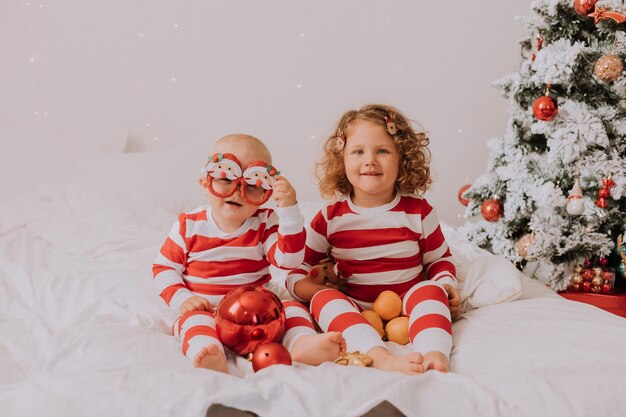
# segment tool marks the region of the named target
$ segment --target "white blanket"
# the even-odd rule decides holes
[[[266,416],[359,416],[386,399],[408,416],[626,416],[626,352],[626,320],[587,305],[567,301],[537,283],[526,279],[522,299],[472,309],[453,325],[454,347],[451,359],[452,373],[432,372],[412,377],[377,370],[326,364],[318,367],[274,366],[253,374],[240,361],[231,360],[233,376],[192,368],[169,331],[175,317],[156,294],[151,284],[151,263],[176,215],[121,189],[95,190],[93,184],[76,181],[65,187],[50,187],[0,207],[0,416],[204,416],[210,404],[219,403]],[[470,262],[482,253],[461,240],[451,228],[444,228],[454,253]],[[513,274],[494,266],[492,280],[500,272]]]

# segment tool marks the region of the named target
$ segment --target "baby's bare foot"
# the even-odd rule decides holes
[[[327,361],[333,361],[346,351],[346,343],[343,335],[339,332],[328,332],[328,333],[305,335],[298,338],[294,343],[290,353],[293,361],[309,365],[318,365]]]
[[[400,372],[411,375],[422,373],[426,370],[423,364],[423,358],[422,354],[418,352],[414,352],[400,356],[396,356],[390,353],[386,348],[380,347],[371,348],[367,355],[373,359],[372,367],[384,370]]]
[[[423,362],[426,371],[429,370],[436,370],[444,373],[449,371],[449,361],[447,357],[443,353],[436,351],[432,351],[425,354]]]
[[[228,373],[227,361],[223,352],[215,345],[211,345],[202,348],[199,352],[194,359],[194,366],[213,370],[225,373]]]

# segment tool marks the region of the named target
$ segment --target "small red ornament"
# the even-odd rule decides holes
[[[605,294],[610,294],[612,293],[612,289],[611,285],[604,283],[601,288],[601,292]]]
[[[256,348],[252,357],[252,365],[255,372],[272,365],[282,364],[285,365],[292,365],[292,359],[287,349],[281,343],[263,343]]]
[[[610,178],[602,178],[602,188],[598,192],[598,198],[595,203],[598,207],[603,208],[607,208],[608,204],[606,200],[611,197],[610,188],[616,185],[614,181]]]
[[[606,267],[608,264],[608,259],[607,257],[603,257],[598,259],[598,264],[603,267]]]
[[[596,4],[598,0],[574,0],[574,5],[575,11],[579,14],[583,16],[586,16],[593,12]]]
[[[489,199],[484,201],[481,207],[481,213],[484,219],[490,222],[497,222],[502,216],[502,208],[501,204],[498,200],[494,199]]]
[[[587,281],[586,281],[582,283],[582,288],[584,292],[590,292],[591,290],[591,282]]]
[[[534,101],[532,106],[533,114],[537,119],[544,121],[550,121],[554,119],[558,113],[558,109],[557,104],[555,100],[549,96],[545,95],[538,98]]]
[[[458,197],[458,201],[463,205],[466,206],[469,204],[469,200],[462,197],[463,193],[472,186],[469,184],[465,184],[467,185],[464,185],[459,189],[457,197]]]
[[[261,286],[254,286],[248,285],[229,291],[218,305],[216,316],[216,328],[218,336],[224,345],[240,355],[245,356],[252,352],[261,344],[280,340],[285,330],[285,314],[282,303],[274,293]]]

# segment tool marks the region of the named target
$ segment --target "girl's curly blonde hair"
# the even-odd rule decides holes
[[[322,160],[316,164],[315,175],[318,181],[321,193],[324,198],[332,198],[340,194],[348,194],[352,192],[352,186],[347,177],[343,160],[345,143],[349,139],[352,128],[358,121],[365,121],[381,126],[388,132],[386,117],[396,125],[396,132],[391,136],[399,153],[399,168],[396,186],[399,192],[421,194],[427,191],[432,181],[430,174],[430,152],[427,147],[430,141],[425,132],[416,132],[413,128],[409,119],[393,106],[374,104],[365,106],[358,110],[347,111],[341,118],[333,134],[325,140]]]

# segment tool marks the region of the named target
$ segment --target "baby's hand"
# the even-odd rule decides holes
[[[446,291],[448,295],[449,307],[451,313],[451,317],[453,321],[457,319],[460,315],[461,311],[461,299],[460,295],[458,291],[454,286],[447,284],[443,284],[443,286]]]
[[[181,304],[180,309],[180,315],[184,314],[190,311],[206,311],[210,312],[214,310],[213,309],[211,303],[206,299],[202,297],[198,296],[192,296]]]
[[[276,176],[276,180],[273,186],[273,192],[272,197],[276,202],[278,207],[287,207],[295,205],[297,201],[296,198],[296,191],[285,177],[281,176]]]

